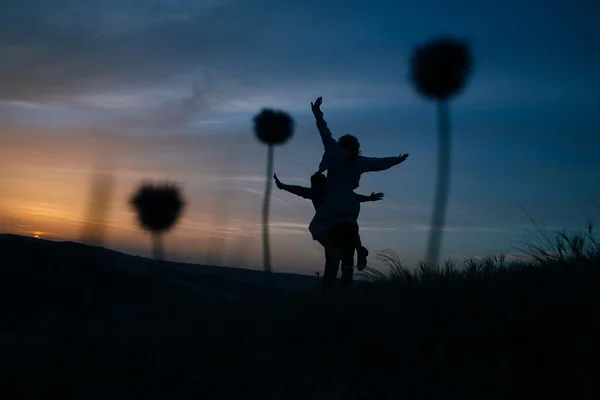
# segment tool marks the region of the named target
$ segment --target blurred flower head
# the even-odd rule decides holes
[[[155,233],[161,233],[171,228],[177,221],[184,206],[184,202],[179,188],[172,184],[155,185],[150,183],[144,183],[137,191],[131,199],[131,204],[137,211],[139,223],[145,228]]]
[[[254,131],[257,137],[262,143],[270,145],[278,145],[283,144],[292,136],[294,128],[294,121],[287,113],[270,109],[263,109],[259,114],[254,117]]]
[[[429,99],[444,100],[458,94],[465,86],[469,75],[472,69],[472,60],[469,46],[465,41],[451,38],[441,38],[427,42],[416,49],[411,60],[410,78],[418,92]]]

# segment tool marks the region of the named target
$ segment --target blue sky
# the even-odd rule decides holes
[[[275,151],[275,170],[285,183],[308,185],[308,176],[316,170],[323,150],[309,109],[316,96],[324,96],[323,110],[335,137],[349,132],[360,138],[363,154],[373,156],[411,155],[405,163],[388,171],[364,175],[358,192],[384,191],[383,202],[363,204],[360,220],[363,242],[374,252],[391,247],[409,265],[423,258],[435,181],[436,133],[434,105],[416,95],[407,78],[410,53],[416,44],[445,33],[470,40],[475,62],[474,72],[464,93],[452,103],[453,159],[448,224],[442,255],[453,258],[508,250],[532,228],[519,204],[547,229],[580,228],[600,213],[588,200],[600,198],[600,144],[597,95],[600,91],[600,44],[597,40],[600,5],[589,2],[456,1],[451,3],[390,1],[341,3],[328,1],[86,1],[4,0],[0,6],[0,207],[6,226],[19,225],[23,231],[38,231],[55,238],[76,236],[85,212],[87,179],[99,161],[112,164],[117,181],[110,217],[109,243],[116,248],[147,255],[149,240],[137,227],[126,200],[141,179],[171,179],[181,183],[189,202],[183,220],[167,239],[169,258],[200,262],[208,259],[253,267],[260,266],[260,214],[267,150],[252,135],[251,117],[266,106],[288,111],[296,121],[295,137]],[[275,269],[310,273],[321,268],[323,253],[306,229],[313,214],[311,203],[275,189],[271,210]]]

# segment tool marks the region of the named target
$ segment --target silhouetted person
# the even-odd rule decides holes
[[[381,158],[360,156],[360,145],[358,139],[351,135],[344,135],[336,141],[333,137],[325,121],[321,109],[322,100],[320,96],[311,106],[325,150],[317,173],[328,171],[326,190],[327,195],[315,215],[309,226],[313,238],[328,248],[332,246],[328,239],[328,232],[339,224],[343,222],[344,236],[349,229],[358,234],[357,218],[360,211],[360,202],[354,191],[363,173],[386,170],[403,162],[408,157],[408,153],[397,157],[387,157]],[[336,247],[344,253],[342,257],[342,271],[353,269],[354,245],[351,251],[349,243],[344,243],[344,248]],[[331,249],[328,254],[335,255],[335,250]]]
[[[279,189],[287,191],[303,198],[311,200],[316,211],[322,204],[326,194],[325,190],[327,181],[327,177],[320,173],[311,176],[311,187],[307,187],[283,184],[274,173],[273,177]],[[362,244],[360,236],[358,233],[355,240],[355,247],[357,254],[357,269],[362,270],[366,267],[368,251]],[[377,193],[373,192],[368,196],[354,193],[359,198],[359,202],[378,201],[384,197],[383,193]],[[335,247],[331,238],[328,234],[329,247]],[[339,259],[335,265],[337,275],[337,269],[339,266]],[[326,253],[326,260],[336,262],[330,258],[328,258]],[[326,270],[328,267],[328,263],[326,263]],[[330,268],[334,267],[333,265],[329,265]],[[357,183],[355,186],[358,187]]]

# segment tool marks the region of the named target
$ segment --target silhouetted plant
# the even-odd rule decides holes
[[[595,259],[600,253],[600,242],[598,241],[594,232],[592,223],[589,223],[586,231],[568,233],[565,231],[555,232],[553,238],[545,230],[538,229],[539,236],[534,236],[518,242],[513,247],[522,253],[528,261],[532,261],[539,264],[564,263],[577,262],[586,259]]]
[[[171,184],[157,185],[147,183],[142,185],[131,199],[131,205],[136,209],[139,222],[142,228],[146,229],[152,234],[154,258],[161,261],[164,257],[162,245],[162,237],[165,232],[173,228],[179,217],[184,206],[184,202],[179,188]]]
[[[461,92],[464,88],[472,68],[472,61],[469,45],[461,40],[449,38],[440,38],[428,42],[416,48],[411,59],[411,65],[410,78],[417,92],[426,98],[431,99],[437,102],[438,134],[438,154],[436,191],[434,203],[430,234],[426,258],[426,265],[431,268],[437,268],[445,219],[449,186],[451,158],[451,136],[449,110],[449,100]]]
[[[258,140],[267,145],[268,149],[266,183],[263,205],[262,219],[263,231],[263,244],[264,270],[269,273],[272,271],[271,266],[269,240],[269,210],[273,171],[274,146],[284,144],[292,136],[294,128],[294,122],[292,118],[284,112],[267,109],[263,109],[259,114],[254,117],[254,131]]]

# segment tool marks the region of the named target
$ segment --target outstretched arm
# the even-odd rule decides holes
[[[323,113],[320,108],[322,101],[322,97],[318,97],[314,103],[311,102],[311,108],[316,120],[317,127],[319,131],[324,147],[325,151],[327,151],[337,147],[337,142],[333,139],[332,134],[328,127],[326,122],[323,117]]]
[[[282,183],[274,173],[273,177],[275,181],[276,185],[279,189],[284,190],[301,197],[312,200],[312,196],[313,197],[311,188],[304,187],[292,185],[287,185]]]
[[[383,199],[384,195],[383,193],[378,193],[372,192],[371,195],[367,196],[365,195],[357,194],[358,197],[360,202],[375,201],[379,201]]]
[[[385,157],[381,158],[373,157],[361,157],[361,172],[373,172],[386,170],[405,161],[409,154],[405,154],[397,157]]]

